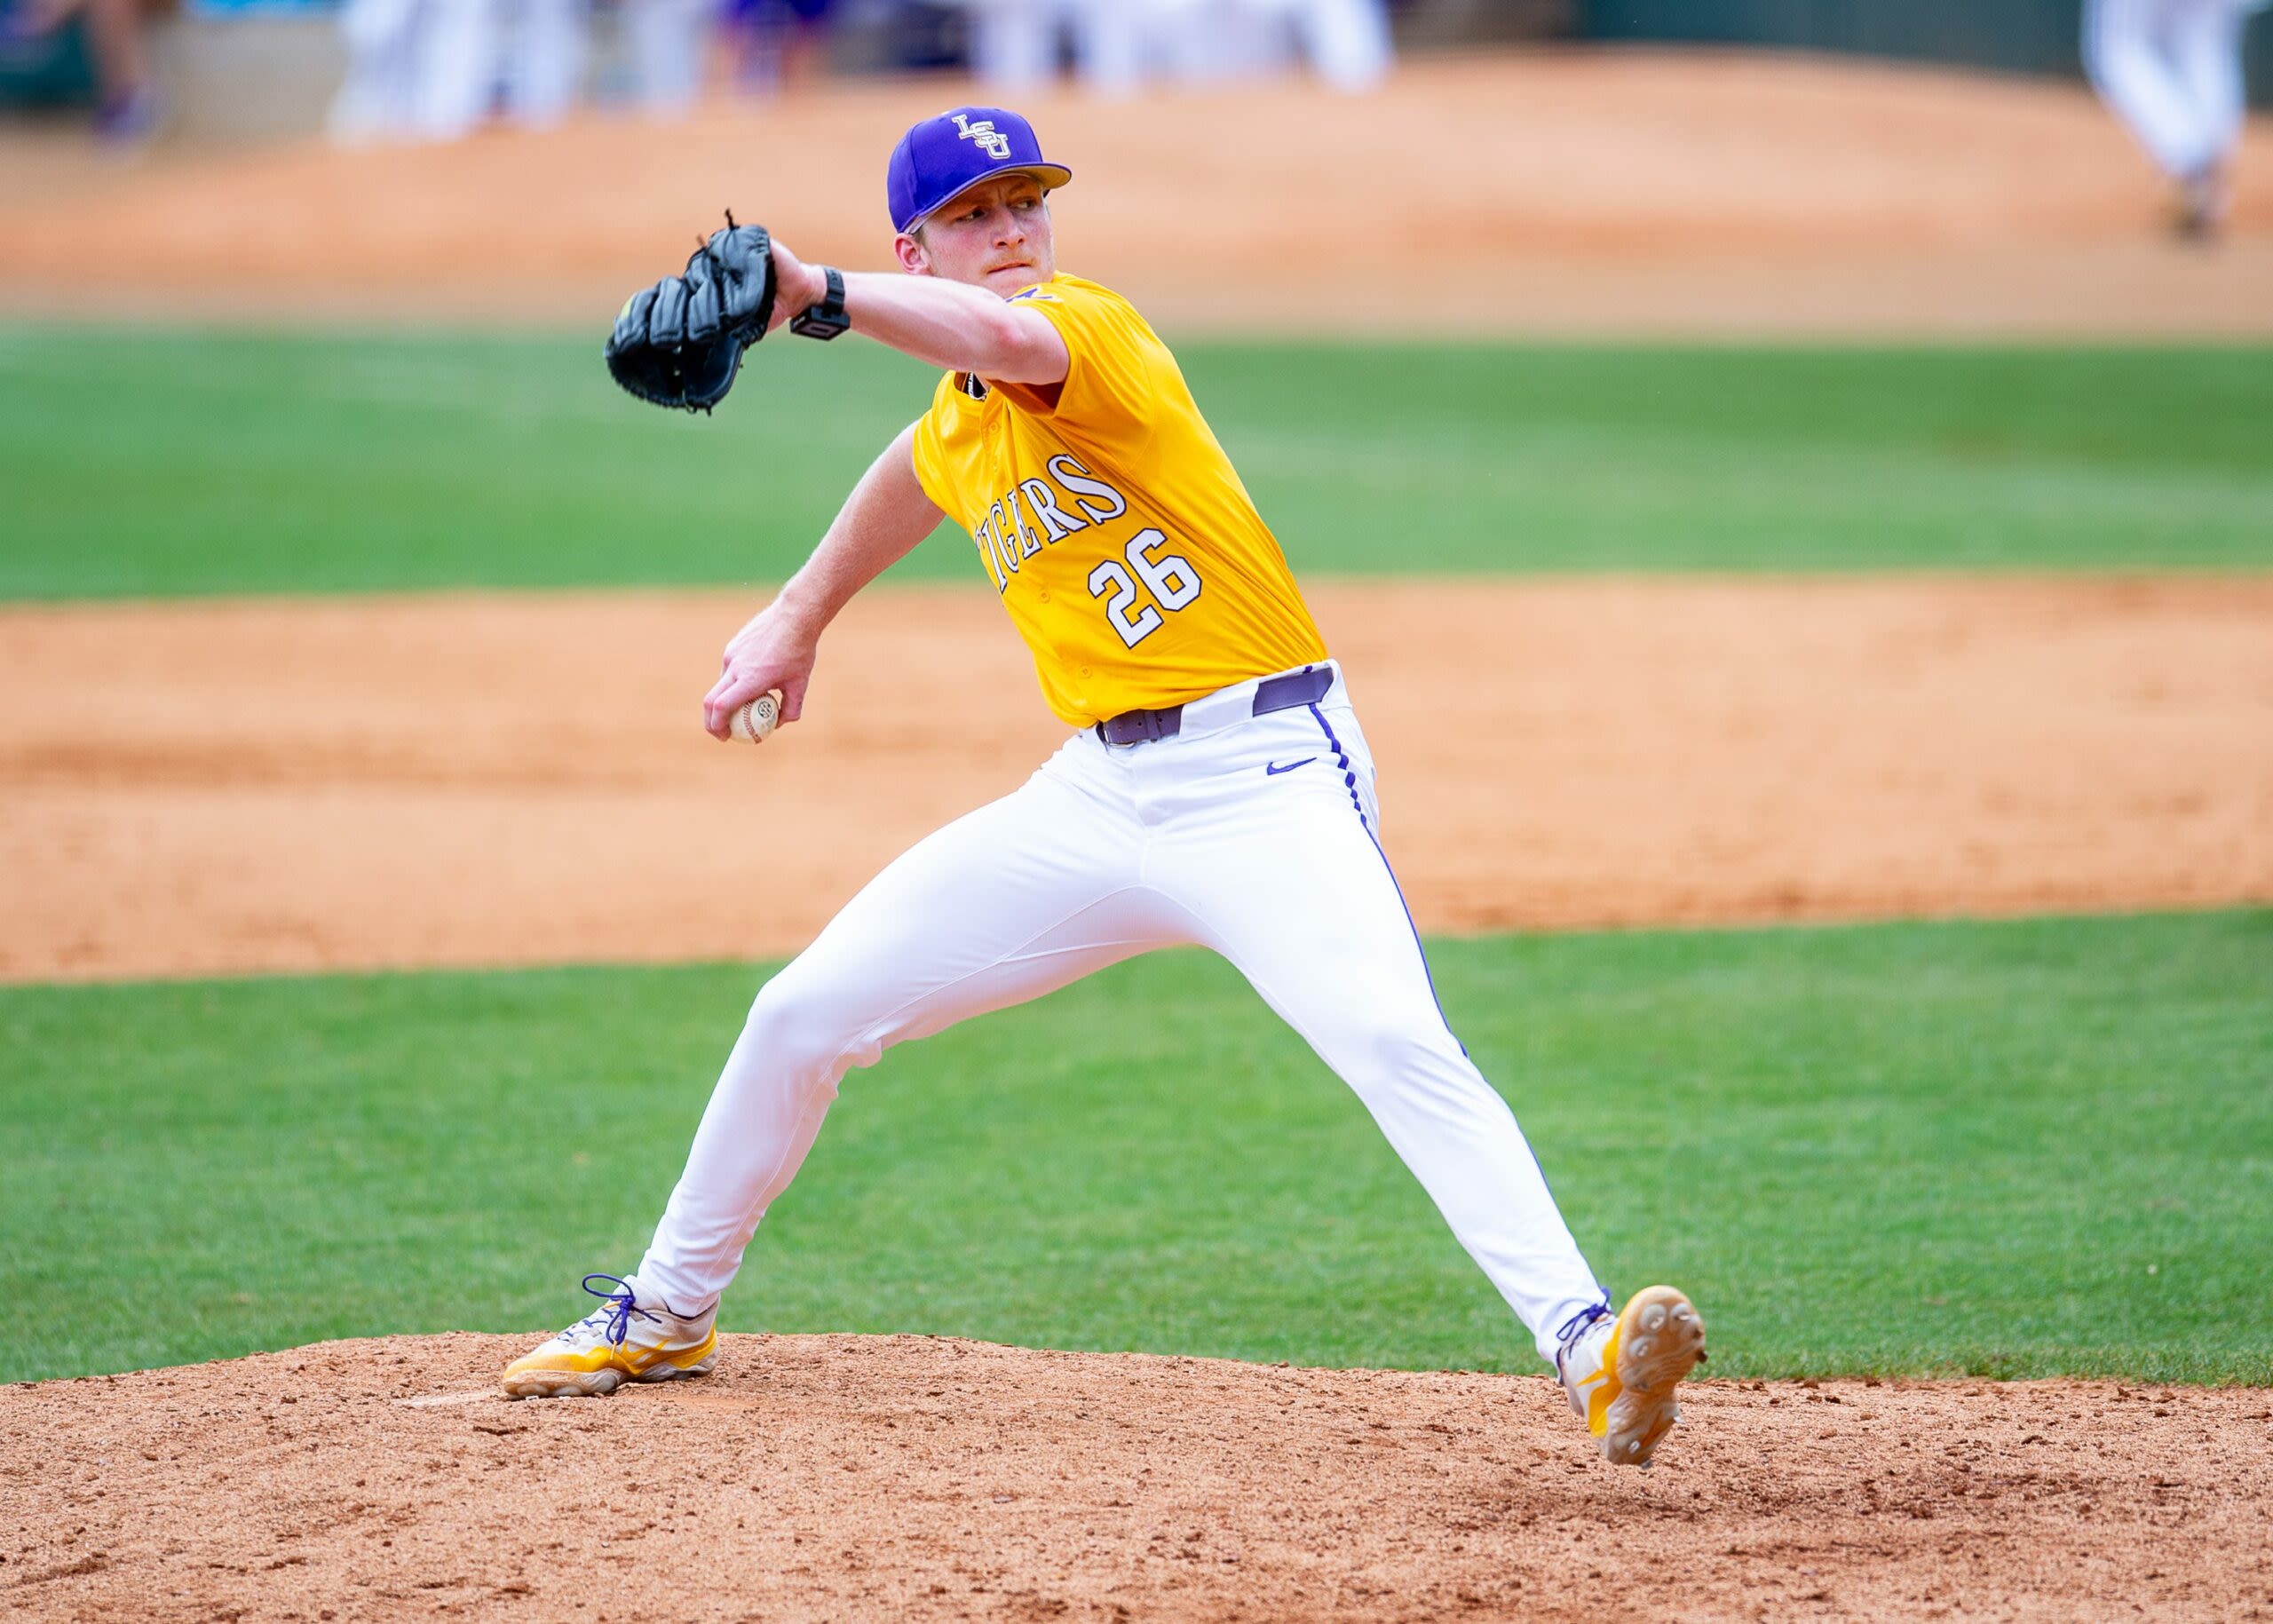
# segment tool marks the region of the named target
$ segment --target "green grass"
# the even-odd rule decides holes
[[[1716,1373],[2117,1374],[2158,1380],[2273,1382],[2273,914],[1442,941],[1433,955],[1453,1023],[1518,1110],[1580,1238],[1613,1289],[1666,1276],[1691,1287],[1713,1323]],[[0,1287],[20,1334],[0,1343],[0,1378],[146,1367],[359,1333],[550,1327],[577,1312],[576,1275],[635,1263],[759,971],[709,967],[0,989]],[[1355,1103],[1218,961],[1192,953],[1159,955],[894,1054],[849,1081],[807,1170],[761,1232],[725,1317],[729,1328],[940,1332],[1024,1343],[1414,1367],[1532,1367],[1523,1337]]]
[[[1180,350],[1200,398],[1299,570],[1387,573],[1439,570],[2266,567],[2273,565],[2273,349],[1910,350],[1186,345]],[[716,418],[667,415],[622,396],[599,366],[598,337],[299,337],[0,328],[0,598],[775,581],[795,567],[875,451],[927,402],[930,374],[871,344],[767,344]],[[981,579],[967,539],[945,531],[899,568],[902,578]]]

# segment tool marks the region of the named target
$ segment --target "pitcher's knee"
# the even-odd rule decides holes
[[[1433,1017],[1428,1024],[1368,1019],[1345,1029],[1334,1041],[1329,1058],[1341,1077],[1366,1102],[1420,1088],[1437,1089],[1464,1086],[1472,1072],[1458,1042],[1441,1022]]]
[[[767,1070],[790,1078],[803,1087],[831,1089],[851,1066],[869,1064],[875,1057],[874,1045],[867,1042],[851,1017],[799,988],[784,975],[771,980],[754,1001],[745,1026],[742,1043]]]

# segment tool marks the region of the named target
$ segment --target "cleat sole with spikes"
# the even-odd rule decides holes
[[[1678,1384],[1706,1356],[1705,1322],[1685,1295],[1672,1286],[1656,1286],[1636,1293],[1620,1315],[1614,1343],[1615,1375],[1620,1390],[1609,1404],[1600,1443],[1604,1458],[1615,1464],[1648,1468],[1659,1443],[1679,1418],[1675,1394]]]

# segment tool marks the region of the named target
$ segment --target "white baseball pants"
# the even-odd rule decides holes
[[[1338,675],[1319,702],[1254,717],[1251,681],[1187,705],[1178,735],[1123,748],[1078,733],[1018,790],[941,828],[888,866],[758,994],[699,1127],[687,1164],[636,1277],[680,1311],[714,1301],[733,1279],[757,1223],[799,1168],[848,1068],[873,1064],[887,1047],[1048,993],[1097,969],[1153,948],[1195,943],[1223,954],[1354,1090],[1477,1262],[1552,1359],[1558,1327],[1605,1298],[1569,1232],[1515,1118],[1447,1027],[1402,897],[1378,843],[1374,764]]]
[[[619,11],[629,40],[638,91],[644,110],[660,119],[683,116],[693,109],[701,94],[704,39],[718,12],[717,0],[629,0]]]
[[[1394,63],[1385,0],[1150,0],[1147,9],[1153,53],[1170,75],[1180,83],[1198,84],[1286,72],[1306,63],[1329,87],[1352,93],[1374,88]]]
[[[2166,175],[2184,180],[2225,157],[2238,141],[2245,107],[2241,53],[2244,12],[2253,8],[2238,0],[2086,0],[2082,52],[2093,83]]]
[[[1057,47],[1061,27],[1071,29],[1077,70],[1085,90],[1109,95],[1129,94],[1139,87],[1143,75],[1143,15],[1134,0],[971,0],[973,67],[988,85],[1020,90],[1048,83],[1057,77]]]

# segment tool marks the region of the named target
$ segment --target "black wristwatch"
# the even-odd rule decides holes
[[[826,281],[825,297],[789,321],[789,330],[798,335],[824,341],[831,340],[849,329],[850,321],[844,308],[844,287],[842,273],[835,267],[822,267]]]

